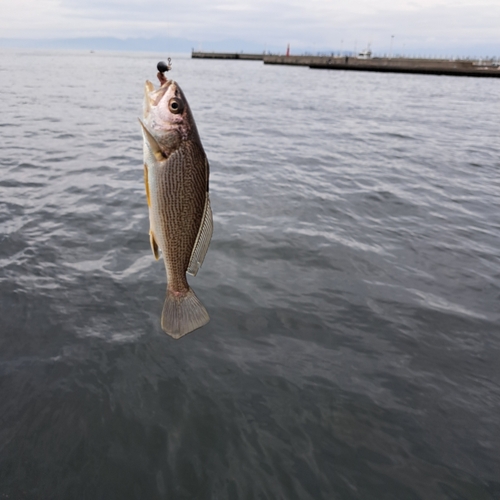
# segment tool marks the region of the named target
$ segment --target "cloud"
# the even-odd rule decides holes
[[[374,50],[388,50],[392,34],[396,43],[406,47],[423,48],[439,45],[445,48],[458,44],[487,43],[500,45],[500,32],[496,22],[500,17],[500,2],[496,0],[416,0],[337,0],[310,0],[306,2],[295,0],[223,0],[212,2],[197,0],[184,0],[180,3],[169,0],[3,0],[0,9],[0,28],[3,36],[18,37],[69,37],[112,36],[124,38],[137,37],[177,37],[205,43],[226,39],[237,39],[258,44],[284,46],[290,41],[297,50],[308,47],[339,49],[342,42],[345,49],[357,43],[360,47],[371,41]]]

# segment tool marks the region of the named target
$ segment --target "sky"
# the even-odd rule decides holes
[[[386,52],[416,54],[438,53],[449,55],[471,52],[475,54],[500,57],[500,0],[268,0],[0,0],[0,38],[37,39],[107,37],[128,38],[181,38],[191,41],[194,47],[210,51],[212,46],[223,40],[236,45],[251,44],[260,50],[285,49],[290,42],[292,52],[319,51],[362,50],[370,43],[374,53]]]

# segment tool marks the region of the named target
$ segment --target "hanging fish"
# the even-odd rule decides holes
[[[209,164],[198,134],[197,128],[188,103],[180,87],[175,81],[167,79],[159,72],[160,86],[157,90],[150,81],[145,82],[144,113],[141,122],[144,141],[144,174],[150,222],[150,241],[153,254],[157,260],[162,253],[167,275],[167,291],[161,319],[162,329],[174,338],[178,338],[206,324],[210,316],[187,282],[186,273],[195,276],[202,264],[209,246],[213,229],[212,214],[209,197]]]

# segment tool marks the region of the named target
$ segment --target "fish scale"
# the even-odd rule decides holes
[[[164,258],[167,272],[167,278],[170,288],[176,290],[188,287],[185,275],[191,253],[201,222],[204,197],[196,196],[197,192],[202,192],[205,181],[205,173],[196,171],[196,162],[191,162],[189,153],[183,151],[179,151],[170,156],[166,168],[153,169],[152,174],[157,177],[158,194],[155,198],[158,202],[154,209],[154,216],[153,229]]]

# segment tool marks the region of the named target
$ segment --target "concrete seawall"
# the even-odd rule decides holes
[[[296,56],[274,55],[264,55],[263,60],[264,64],[291,65],[297,65],[308,66],[312,64],[320,64],[324,63],[330,59],[332,59],[331,57],[319,56]]]
[[[359,71],[385,72],[400,73],[427,74],[457,76],[492,77],[496,77],[500,78],[500,70],[499,66],[481,64],[471,61],[458,60],[454,61],[444,60],[409,59],[397,58],[393,59],[383,58],[375,58],[366,60],[354,58],[326,58],[326,61],[311,62],[308,66],[313,69],[321,69]]]
[[[461,76],[500,77],[500,67],[491,65],[481,65],[476,62],[467,60],[457,60],[453,61],[447,60],[398,58],[383,58],[361,59],[353,57],[297,56],[264,56],[264,64],[294,65],[304,65],[314,69],[322,69],[356,71],[386,72]]]

